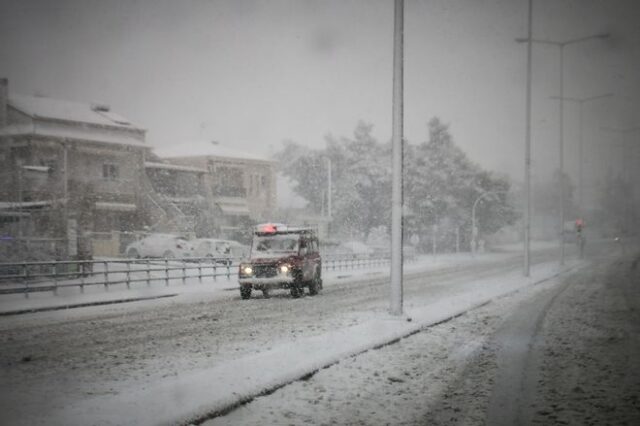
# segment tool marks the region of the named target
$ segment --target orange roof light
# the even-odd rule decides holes
[[[277,231],[277,227],[273,224],[264,224],[259,227],[259,232],[266,233],[276,233]]]

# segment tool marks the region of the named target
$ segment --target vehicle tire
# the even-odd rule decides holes
[[[295,280],[291,285],[290,289],[290,293],[293,298],[300,298],[303,292],[303,289],[300,284],[299,280]]]
[[[304,291],[304,290],[301,271],[294,271],[294,280],[291,284],[290,291],[291,296],[294,298],[298,298],[302,296]]]
[[[175,256],[173,252],[169,250],[168,250],[163,253],[163,258],[175,258]]]
[[[264,299],[265,298],[269,298],[270,296],[269,291],[268,289],[264,289],[262,291]]]
[[[130,248],[127,252],[127,257],[130,258],[135,259],[139,259],[140,257],[140,255],[138,251],[134,248]]]
[[[252,288],[247,286],[241,286],[240,290],[241,296],[242,299],[246,299],[245,300],[250,298],[252,292]]]
[[[321,288],[321,280],[318,272],[316,269],[316,272],[313,277],[309,282],[308,289],[309,287],[309,294],[312,296],[317,295],[319,291]]]
[[[315,278],[311,280],[310,279],[308,286],[309,290],[309,294],[312,296],[314,296],[318,294],[318,290],[317,285]]]

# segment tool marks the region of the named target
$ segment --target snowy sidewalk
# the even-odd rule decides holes
[[[317,336],[295,340],[270,349],[207,369],[163,379],[151,384],[124,389],[115,396],[102,396],[78,401],[59,412],[51,413],[47,418],[58,424],[142,425],[187,423],[192,420],[205,418],[213,413],[221,412],[336,363],[345,358],[389,343],[414,333],[430,325],[447,320],[475,307],[485,304],[495,298],[552,278],[559,274],[557,262],[534,266],[530,278],[521,277],[521,272],[513,272],[501,276],[476,281],[475,290],[435,302],[426,300],[413,300],[406,317],[398,318],[385,315],[361,324]],[[580,262],[571,262],[570,267],[579,266]]]

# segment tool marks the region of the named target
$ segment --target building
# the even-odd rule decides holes
[[[194,141],[156,150],[157,154],[166,162],[207,171],[203,186],[219,214],[219,219],[221,235],[227,238],[239,238],[238,233],[244,233],[250,224],[271,219],[276,207],[276,174],[274,162],[258,155],[230,148],[214,142],[206,141]]]
[[[108,106],[75,102],[39,97],[10,94],[7,79],[0,79],[0,181],[4,183],[0,189],[0,233],[6,237],[24,241],[46,240],[54,243],[56,256],[66,258],[92,251],[86,235],[138,229],[145,225],[145,211],[144,162],[151,148],[145,143],[145,130],[112,111]]]
[[[160,217],[150,217],[150,230],[171,231],[186,234],[192,234],[198,237],[214,237],[220,234],[219,225],[217,219],[218,213],[212,201],[211,192],[208,188],[207,170],[199,168],[173,164],[155,158],[145,161],[146,178],[150,184],[148,192],[148,197],[157,208],[148,210],[151,215],[160,213]]]
[[[113,111],[107,106],[39,97],[10,94],[7,79],[0,79],[0,220],[0,258],[13,251],[16,259],[25,260],[24,253],[34,253],[34,246],[39,245],[44,253],[40,258],[67,258],[95,256],[119,256],[130,241],[141,233],[153,232],[174,233],[198,237],[219,237],[242,240],[254,222],[271,219],[276,203],[275,165],[269,160],[209,143],[189,143],[187,155],[182,144],[161,152],[162,158],[154,154],[145,140],[146,131]]]

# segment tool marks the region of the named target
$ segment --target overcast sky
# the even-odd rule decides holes
[[[147,129],[147,142],[158,147],[198,139],[212,139],[229,146],[266,154],[287,138],[314,147],[324,147],[324,135],[349,136],[360,119],[373,123],[375,136],[383,142],[391,138],[393,2],[389,0],[315,1],[206,1],[0,0],[0,76],[8,77],[10,93],[35,94],[71,100],[109,103],[112,109]],[[414,143],[425,141],[428,118],[436,115],[449,124],[456,142],[479,164],[521,179],[524,147],[526,47],[514,38],[526,36],[527,0],[406,0],[405,9],[405,137]],[[617,97],[585,104],[585,134],[587,163],[611,154],[611,135],[601,132],[600,126],[627,127],[640,124],[639,108],[640,90],[640,0],[534,0],[534,37],[560,41],[608,31],[612,38],[571,45],[565,48],[565,96],[584,97],[614,92]],[[558,95],[559,49],[553,46],[534,45],[533,165],[535,178],[544,177],[557,167],[558,104],[548,97]],[[567,104],[565,111],[567,170],[575,175],[578,105]]]

